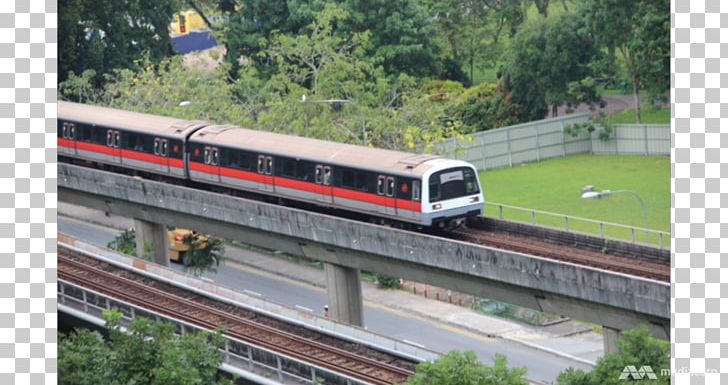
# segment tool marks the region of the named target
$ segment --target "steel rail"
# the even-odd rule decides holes
[[[58,273],[60,278],[83,285],[89,288],[179,319],[212,331],[220,327],[226,327],[225,333],[231,336],[318,366],[377,385],[401,383],[414,373],[399,367],[373,360],[327,345],[286,332],[252,321],[240,318],[202,304],[170,294],[135,281],[68,258],[69,252],[59,249]]]

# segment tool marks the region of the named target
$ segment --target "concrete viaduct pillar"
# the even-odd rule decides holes
[[[603,325],[604,354],[617,353],[618,351],[617,341],[620,337],[620,330],[614,329]]]
[[[359,270],[330,263],[324,263],[326,277],[327,293],[331,317],[337,321],[358,326],[363,326],[363,313],[362,290]]]
[[[165,266],[169,266],[169,261],[167,243],[167,230],[164,225],[135,218],[134,219],[134,225],[136,237],[136,248],[137,256],[144,258],[148,258],[153,262]]]

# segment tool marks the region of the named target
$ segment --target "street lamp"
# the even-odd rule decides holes
[[[646,207],[642,198],[635,192],[631,190],[617,190],[613,191],[609,190],[604,190],[600,192],[594,191],[595,187],[593,185],[589,185],[582,188],[582,193],[581,197],[584,199],[599,199],[608,197],[615,194],[621,193],[625,193],[634,196],[640,203],[643,214],[645,225],[646,233],[646,241],[650,242],[649,241],[649,231],[648,216]]]
[[[304,93],[301,98],[301,102],[305,104],[306,103],[334,104],[346,104],[348,103],[353,104],[356,106],[359,113],[361,125],[361,137],[363,144],[366,144],[367,142],[364,118],[360,107],[354,100],[350,99],[335,99],[313,100],[308,99]]]

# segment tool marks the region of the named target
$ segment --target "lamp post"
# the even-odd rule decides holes
[[[624,193],[634,196],[639,202],[642,209],[646,232],[645,233],[646,239],[649,243],[649,227],[647,210],[643,200],[635,191],[629,190],[604,190],[600,192],[596,191],[593,185],[589,185],[582,188],[582,193],[581,197],[584,199],[599,199],[608,197],[615,194]]]
[[[332,104],[354,104],[357,108],[359,114],[361,125],[361,136],[362,144],[367,145],[367,140],[365,126],[365,121],[360,107],[354,100],[350,99],[335,99],[313,100],[307,99],[306,95],[303,93],[301,100],[302,103],[309,103]]]

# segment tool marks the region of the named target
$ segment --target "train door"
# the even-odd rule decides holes
[[[317,200],[321,202],[328,203],[333,203],[332,171],[331,166],[316,165],[315,170],[315,183],[317,184],[318,188]]]
[[[206,172],[202,173],[204,176],[203,178],[207,181],[216,182],[220,182],[219,165],[219,151],[217,147],[205,146],[203,154],[203,161],[206,166]]]
[[[165,174],[169,174],[169,145],[167,139],[155,138],[153,151],[156,156],[158,156],[154,165],[155,171],[157,171]],[[217,149],[214,150],[217,151]],[[219,174],[219,168],[218,171]]]
[[[395,178],[382,175],[379,175],[377,181],[377,193],[381,198],[378,207],[378,211],[383,214],[395,216],[396,214],[396,210],[394,194],[395,192]]]
[[[75,123],[65,122],[62,125],[60,134],[61,136],[58,145],[58,150],[59,154],[63,154],[76,155],[76,132]]]
[[[120,138],[120,132],[116,130],[107,129],[106,136],[106,144],[109,149],[107,156],[108,161],[119,164],[121,163]]]
[[[386,178],[385,191],[385,213],[389,215],[396,216],[396,200],[395,196],[396,192],[396,185],[394,177],[390,176]]]
[[[257,171],[261,177],[259,185],[259,189],[263,191],[270,192],[274,192],[273,169],[274,165],[273,163],[273,159],[271,156],[259,155],[257,163]]]

